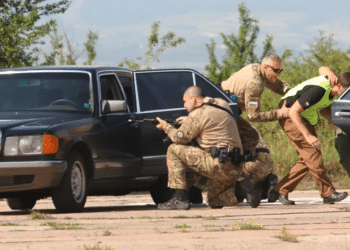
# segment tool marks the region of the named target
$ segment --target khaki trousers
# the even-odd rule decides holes
[[[298,184],[304,177],[309,171],[312,175],[318,186],[320,195],[322,198],[326,197],[336,191],[327,175],[321,155],[321,151],[318,150],[306,141],[304,137],[299,130],[294,124],[290,118],[279,120],[280,125],[288,136],[292,141],[298,151],[298,155],[300,159],[292,168],[288,174],[278,183],[275,189],[282,195],[288,195],[288,193],[292,192]],[[311,127],[308,123],[304,122],[305,125],[309,131],[312,135],[317,136],[314,127]]]
[[[185,145],[181,145],[173,143],[168,147],[167,154],[168,178],[168,184],[169,188],[186,190],[188,186],[186,178],[187,172],[187,168],[194,170],[199,178],[203,185],[207,180],[207,202],[210,207],[227,206],[236,205],[238,201],[235,195],[234,186],[236,181],[241,177],[242,167],[233,165],[229,160],[225,163],[220,163],[217,158],[212,158],[210,154],[199,148]]]

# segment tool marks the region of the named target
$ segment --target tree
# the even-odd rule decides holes
[[[52,50],[51,54],[47,55],[48,54],[44,53],[45,61],[42,65],[55,65],[56,63],[56,56],[60,57],[59,58],[60,65],[63,65],[65,61],[65,59],[62,52],[63,48],[63,40],[62,42],[63,36],[59,36],[57,33],[57,23],[55,20],[52,26],[52,33],[54,34],[49,34],[49,35],[51,39],[50,43],[52,48]]]
[[[0,7],[0,39],[1,43],[0,56],[0,68],[4,68],[26,66],[31,66],[34,62],[38,60],[37,54],[39,50],[37,45],[44,43],[39,41],[50,32],[54,24],[54,20],[51,20],[41,25],[37,25],[37,22],[43,17],[65,12],[69,6],[70,2],[69,0],[61,0],[51,4],[43,4],[46,0],[1,0]]]
[[[344,51],[336,47],[337,43],[334,39],[334,33],[327,36],[325,35],[324,31],[319,31],[319,37],[315,38],[315,42],[311,43],[308,50],[306,50],[306,54],[300,54],[298,57],[291,61],[287,61],[283,64],[285,69],[283,75],[282,74],[283,79],[287,81],[293,86],[318,75],[318,68],[321,66],[328,66],[332,68],[335,73],[339,74],[350,71],[350,49]]]
[[[98,34],[93,32],[92,33],[91,29],[87,35],[87,41],[88,42],[84,43],[86,53],[87,53],[88,59],[85,63],[84,61],[84,65],[91,65],[93,60],[95,59],[96,55],[95,47],[98,39]]]
[[[142,64],[141,62],[142,58],[140,57],[137,58],[136,61],[125,60],[118,66],[124,66],[124,63],[128,67],[132,69],[150,68],[149,64],[153,62],[159,62],[159,57],[161,53],[170,48],[174,48],[181,44],[186,42],[185,38],[181,37],[177,38],[174,32],[170,31],[161,38],[159,38],[159,28],[160,22],[158,21],[152,24],[151,29],[151,34],[148,38],[148,48],[145,54],[145,57]]]
[[[273,36],[267,35],[266,39],[263,43],[263,52],[261,58],[260,56],[260,61],[262,61],[266,55],[267,56],[269,54],[275,54],[276,52],[272,44],[273,38]]]
[[[52,34],[48,34],[51,38],[51,42],[52,52],[48,55],[44,53],[45,62],[40,65],[57,65],[57,60],[60,65],[75,65],[78,58],[86,52],[88,57],[88,58],[84,65],[91,65],[96,56],[95,48],[98,38],[98,34],[91,31],[87,34],[87,41],[88,42],[84,43],[85,49],[82,49],[73,45],[65,31],[61,37],[57,33],[56,23],[55,21],[52,30]]]
[[[254,52],[259,31],[258,20],[250,17],[250,12],[244,3],[239,5],[239,19],[240,25],[238,35],[233,34],[225,35],[224,33],[220,33],[223,40],[223,43],[226,47],[226,51],[223,57],[222,64],[219,63],[215,55],[215,41],[212,39],[210,44],[206,44],[209,54],[209,65],[206,65],[205,69],[208,73],[208,78],[215,82],[219,82],[227,79],[233,72],[237,71],[248,64],[260,61]],[[264,44],[263,53],[260,62],[264,57],[265,55],[276,52],[272,44],[273,37],[268,34]]]

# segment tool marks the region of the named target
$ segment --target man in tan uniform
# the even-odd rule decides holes
[[[288,116],[288,109],[284,107],[280,109],[263,112],[260,111],[260,99],[265,86],[276,93],[281,95],[287,92],[290,88],[289,84],[276,78],[282,73],[282,60],[276,55],[267,55],[263,60],[261,64],[255,63],[248,65],[231,75],[231,77],[221,83],[222,90],[227,90],[232,94],[236,94],[238,105],[241,111],[246,111],[249,121],[254,122],[265,122],[279,120]],[[277,182],[277,177],[273,172],[273,161],[266,144],[256,129],[240,116],[237,123],[244,150],[248,149],[252,152],[256,152],[258,157],[255,162],[248,162],[244,164],[243,171],[243,176],[248,177],[253,180],[256,188],[266,191],[262,193],[262,198],[268,198],[268,201],[273,202],[278,199],[279,195],[273,189]],[[265,150],[260,149],[265,147]]]
[[[201,176],[208,178],[208,184],[207,203],[212,208],[219,208],[236,204],[239,202],[235,193],[235,183],[240,178],[242,170],[241,160],[237,161],[234,152],[243,151],[236,123],[228,103],[221,99],[204,98],[201,88],[197,86],[192,86],[186,90],[183,97],[184,105],[190,114],[186,117],[182,117],[178,120],[182,123],[181,127],[177,129],[163,120],[157,117],[159,123],[156,128],[164,131],[174,143],[169,146],[167,152],[168,180],[168,187],[175,190],[172,198],[168,201],[158,205],[158,209],[190,209],[190,204],[189,199],[186,195],[187,183],[186,176],[188,167]],[[253,184],[249,179],[245,179],[238,183],[240,195],[247,199],[252,207],[257,207],[260,202],[260,195],[254,188]],[[195,138],[200,147],[195,147],[186,145]]]

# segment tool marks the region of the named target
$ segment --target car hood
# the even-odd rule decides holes
[[[32,112],[31,113],[25,112],[12,112],[6,113],[2,112],[4,113],[0,113],[0,130],[4,131],[7,130],[22,130],[35,129],[40,131],[45,130],[52,126],[55,126],[60,124],[79,120],[89,118],[92,116],[86,115],[67,113],[57,113],[47,112],[43,113],[43,112],[38,113]]]

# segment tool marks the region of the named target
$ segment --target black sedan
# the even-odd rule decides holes
[[[207,96],[222,98],[229,102],[235,114],[238,115],[238,107],[228,96],[202,75],[192,69],[180,69],[137,71],[116,67],[40,67],[0,70],[0,198],[6,198],[11,209],[32,209],[38,199],[51,197],[57,210],[61,212],[77,212],[83,209],[88,195],[124,195],[136,190],[149,190],[155,203],[164,202],[167,183],[166,151],[167,147],[163,142],[165,134],[157,129],[152,123],[140,122],[144,119],[153,119],[158,116],[164,119],[174,119],[188,114],[183,106],[182,96],[186,88],[193,85],[201,86]],[[201,197],[196,200],[201,202]]]

